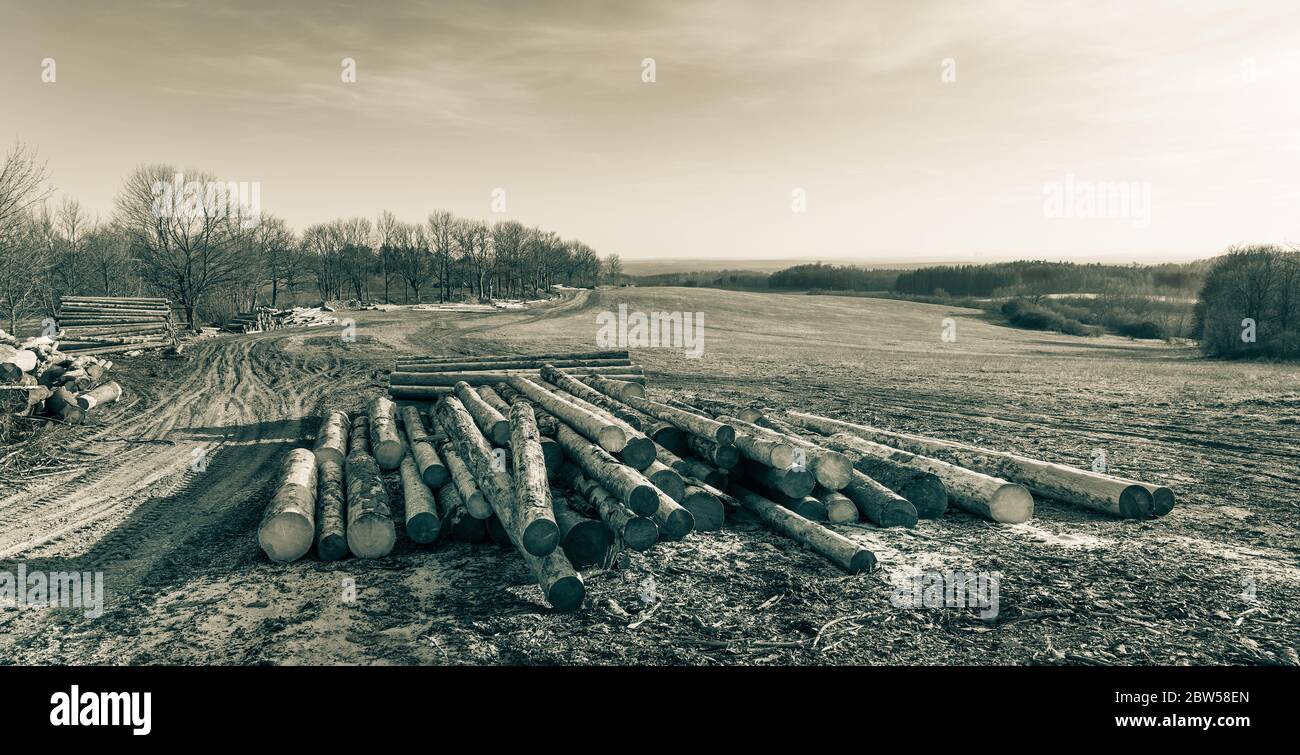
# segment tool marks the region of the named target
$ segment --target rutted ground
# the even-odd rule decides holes
[[[1295,366],[1201,362],[1187,349],[1110,338],[1082,339],[1006,329],[984,322],[976,311],[894,301],[673,289],[630,289],[586,294],[534,311],[465,316],[404,310],[354,313],[361,342],[344,345],[334,330],[283,332],[206,341],[186,365],[138,361],[127,377],[134,401],[69,441],[71,451],[96,454],[80,469],[22,490],[0,489],[0,569],[104,570],[110,603],[105,616],[88,620],[75,611],[0,611],[0,658],[17,663],[763,663],[1296,663],[1297,529],[1300,524],[1300,390]],[[272,565],[259,553],[253,534],[277,461],[325,407],[358,408],[360,391],[382,391],[384,370],[395,353],[463,353],[593,348],[597,313],[625,301],[632,310],[703,311],[706,354],[692,361],[678,349],[639,349],[653,391],[811,411],[955,438],[1086,466],[1100,448],[1116,473],[1165,482],[1181,494],[1175,513],[1157,522],[1116,522],[1046,502],[1030,524],[1001,528],[955,512],[910,531],[851,526],[840,530],[871,545],[883,564],[875,575],[847,577],[825,562],[748,522],[667,545],[586,575],[592,605],[580,615],[551,615],[516,557],[489,546],[415,549],[403,537],[390,560]],[[968,610],[902,611],[890,605],[892,576],[945,567],[1003,572],[1000,618],[987,623]],[[957,321],[956,343],[939,339],[945,316]]]

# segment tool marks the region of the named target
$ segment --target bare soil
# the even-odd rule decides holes
[[[118,372],[129,398],[78,428],[56,428],[57,453],[38,477],[0,478],[0,570],[103,571],[109,600],[104,616],[89,619],[79,610],[0,607],[0,662],[18,664],[1186,664],[1298,664],[1297,606],[1300,602],[1300,371],[1293,365],[1201,361],[1191,349],[1110,337],[1086,339],[1014,330],[990,324],[977,311],[901,301],[678,289],[620,289],[591,292],[536,310],[477,315],[397,310],[353,313],[359,339],[345,344],[337,329],[294,330],[200,341],[186,361],[120,359]],[[803,410],[964,441],[1086,467],[1100,448],[1112,472],[1170,485],[1180,496],[1174,513],[1155,521],[1117,521],[1042,499],[1032,522],[1007,528],[955,512],[908,530],[838,526],[873,549],[881,562],[874,574],[851,576],[743,517],[719,533],[698,533],[585,573],[590,604],[577,614],[552,614],[516,554],[490,546],[416,547],[402,536],[390,559],[271,564],[255,545],[255,529],[281,455],[310,439],[325,408],[355,410],[384,387],[384,374],[398,353],[535,352],[595,348],[596,314],[622,302],[634,311],[702,311],[705,319],[705,354],[690,360],[680,348],[636,349],[654,396]],[[975,610],[897,608],[890,602],[895,579],[924,570],[1001,572],[999,615],[983,620]],[[942,341],[943,319],[956,320],[956,342]]]

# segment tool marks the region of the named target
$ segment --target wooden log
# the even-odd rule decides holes
[[[576,378],[563,373],[550,363],[541,367],[540,377],[583,401],[600,409],[628,425],[638,432],[642,431],[641,414],[621,403],[581,382]]]
[[[462,381],[453,386],[455,393],[476,424],[493,445],[500,447],[508,447],[511,441],[511,422],[482,398],[469,384]]]
[[[682,539],[695,528],[695,522],[692,513],[667,495],[655,488],[659,504],[653,514],[653,518],[658,527],[662,539],[670,541],[677,541]]]
[[[595,376],[579,376],[585,383],[611,396],[620,396],[624,394],[641,398],[648,398],[644,385],[644,380],[632,381],[612,375],[599,375]],[[607,380],[610,383],[603,388],[597,384]]]
[[[538,431],[531,404],[519,398],[512,406],[510,425],[510,446],[512,455],[515,507],[513,514],[515,521],[515,531],[529,553],[540,556],[554,550],[563,534],[555,518],[547,471]]]
[[[59,387],[53,391],[45,403],[47,409],[51,415],[71,425],[78,425],[85,421],[86,410],[80,407],[76,401],[75,395],[65,387]]]
[[[852,460],[854,468],[898,494],[912,503],[921,518],[938,518],[946,512],[949,498],[947,490],[940,478],[935,474],[886,458],[846,451],[844,455]]]
[[[321,460],[317,456],[318,482],[316,521],[316,545],[318,557],[323,561],[331,561],[341,559],[348,551],[346,536],[345,509],[345,477],[343,462],[330,459]]]
[[[294,561],[309,551],[315,538],[315,518],[317,487],[317,467],[314,455],[308,450],[299,448],[291,450],[281,465],[278,484],[272,499],[264,511],[258,530],[258,544],[271,560],[284,563]]]
[[[79,355],[94,355],[114,353],[128,353],[134,351],[141,351],[166,347],[171,344],[168,340],[160,339],[155,342],[101,347],[93,346],[73,349],[66,345],[61,347],[63,351],[74,351]]]
[[[417,363],[438,364],[463,361],[477,363],[499,361],[532,361],[598,359],[628,359],[631,353],[626,350],[607,350],[595,352],[560,352],[532,355],[474,355],[404,356],[395,358],[397,364]]]
[[[851,461],[841,453],[822,447],[791,432],[792,428],[783,428],[775,429],[737,419],[726,418],[720,421],[730,421],[739,428],[790,444],[798,450],[794,464],[800,466],[806,466],[811,470],[819,485],[829,490],[840,490],[849,483],[853,466]]]
[[[686,441],[687,435],[674,425],[643,415],[647,421],[643,421],[643,432],[656,443],[675,454],[680,456],[689,452],[689,448]]]
[[[855,503],[843,493],[826,489],[819,486],[813,490],[813,494],[825,507],[827,520],[832,523],[848,523],[860,521],[860,513]]]
[[[850,573],[870,572],[877,560],[872,552],[846,537],[808,520],[741,486],[733,483],[730,489],[736,500],[748,511],[752,513],[770,528],[806,546]]]
[[[589,515],[596,514],[619,541],[632,550],[643,551],[653,546],[659,540],[659,530],[652,518],[637,515],[592,479],[584,475],[579,468],[571,463],[565,463],[557,474],[557,478],[563,481],[587,502],[588,508],[583,512]],[[578,505],[576,501],[570,499],[571,505]]]
[[[918,519],[918,514],[913,504],[861,472],[854,470],[850,483],[840,491],[856,505],[861,518],[879,527],[915,527]]]
[[[352,423],[349,435],[349,456],[355,453],[370,455],[369,426],[369,419],[367,415],[362,414],[352,418]]]
[[[554,438],[558,427],[559,421],[543,409],[537,406],[534,401],[534,413],[540,433],[545,437]],[[508,404],[513,401],[516,396],[522,395],[512,387],[505,383],[497,383],[494,388],[500,397]]]
[[[720,445],[731,445],[735,438],[734,427],[664,404],[633,395],[632,390],[611,380],[596,380],[591,383],[596,389],[646,414],[674,425],[686,432]]]
[[[541,436],[540,440],[547,469],[548,475],[554,475],[563,463],[564,457],[562,449],[553,439],[555,431],[555,418],[534,406],[534,415]],[[482,399],[504,416],[508,416],[511,411],[509,403],[491,386],[479,386],[477,391]],[[512,397],[520,395],[516,391],[509,389]]]
[[[1127,518],[1143,518],[1157,515],[1152,489],[1159,489],[1163,502],[1160,508],[1172,508],[1173,494],[1169,489],[1137,481],[954,442],[895,432],[792,411],[791,416],[796,423],[827,434],[842,433],[948,463],[1024,485],[1033,493],[1115,516]]]
[[[817,482],[810,471],[805,468],[776,469],[753,462],[747,462],[744,467],[744,475],[762,486],[779,492],[791,498],[801,499],[810,494]]]
[[[60,302],[85,302],[100,303],[108,306],[119,305],[127,303],[143,303],[170,306],[169,299],[158,297],[131,297],[97,296],[69,295],[60,297]]]
[[[555,519],[560,528],[561,548],[572,565],[580,569],[603,563],[607,557],[613,542],[613,535],[604,522],[584,516],[574,509],[563,496],[552,498]]]
[[[371,452],[381,469],[386,470],[396,470],[407,452],[396,427],[396,406],[388,397],[378,396],[371,400],[369,407],[371,442]]]
[[[445,460],[450,479],[457,489],[460,497],[471,516],[480,519],[487,519],[493,515],[491,506],[483,493],[478,487],[470,470],[451,443],[444,438],[438,445],[441,456]]]
[[[467,467],[512,541],[525,556],[541,557],[553,552],[558,545],[559,533],[551,509],[544,465],[539,447],[517,449],[513,461],[517,473],[522,473],[518,483],[511,473],[503,456],[494,451],[458,398],[449,396],[435,407],[435,414],[446,435]],[[527,434],[530,428],[525,427],[521,416],[521,433]],[[531,428],[533,442],[536,437],[535,423]],[[525,440],[516,433],[516,440]]]
[[[523,395],[608,452],[615,453],[621,452],[627,443],[627,434],[623,427],[614,422],[608,415],[602,416],[594,413],[544,387],[539,383],[527,378],[515,378],[511,384]],[[557,430],[557,441],[560,436]]]
[[[547,600],[556,611],[566,612],[576,610],[581,606],[585,598],[585,587],[581,578],[575,571],[561,549],[557,549],[544,557],[534,556],[521,550],[521,554]]]
[[[425,428],[423,419],[419,410],[415,406],[405,405],[399,410],[409,449],[424,482],[432,490],[437,490],[449,480],[450,474],[436,450],[432,441]]]
[[[453,386],[436,386],[390,385],[389,390],[390,397],[396,400],[411,401],[434,401],[448,395],[454,395]],[[500,382],[501,377],[483,378],[475,376],[471,373],[463,373],[461,381],[468,382],[471,386],[488,385],[495,385]]]
[[[681,503],[686,493],[683,478],[680,474],[662,463],[656,460],[642,472],[653,485],[666,493],[677,502]]]
[[[621,463],[600,447],[589,441],[563,423],[557,433],[556,439],[568,457],[587,475],[613,494],[639,516],[650,516],[659,508],[658,489],[639,472]]]
[[[35,370],[39,361],[36,352],[28,349],[22,349],[0,343],[0,366],[3,370],[3,376],[10,381],[16,379],[19,374],[32,372]]]
[[[721,415],[718,420],[737,428],[734,445],[743,456],[761,464],[778,469],[786,469],[795,464],[796,460],[794,445],[775,434],[753,425],[749,425],[729,416]]]
[[[1004,523],[1021,523],[1032,517],[1034,504],[1032,496],[1025,486],[931,458],[892,448],[844,433],[838,433],[827,438],[826,445],[846,453],[856,452],[891,461],[934,474],[941,479],[953,505],[993,521]]]
[[[122,394],[122,389],[116,381],[110,381],[91,390],[77,395],[76,402],[82,409],[88,411],[98,406],[112,404],[119,400]]]
[[[388,494],[383,484],[379,464],[366,450],[364,440],[358,443],[358,424],[363,428],[369,427],[364,417],[354,418],[351,448],[345,464],[345,473],[347,489],[347,521],[346,534],[349,550],[358,558],[379,558],[389,554],[396,543],[396,532]]]
[[[681,505],[692,515],[694,531],[716,531],[722,528],[725,518],[725,509],[720,500],[701,485],[693,484],[686,484],[684,488],[685,492],[680,501]]]
[[[439,519],[433,494],[424,482],[413,456],[409,453],[401,459],[400,474],[402,484],[406,532],[412,541],[418,544],[427,544],[437,541],[441,524]]]
[[[452,540],[470,543],[480,543],[487,539],[487,520],[473,517],[467,509],[454,483],[449,481],[440,488],[436,497],[442,528]]]
[[[658,461],[677,472],[684,479],[690,477],[698,478],[715,487],[722,488],[726,486],[727,473],[693,458],[682,458],[665,447],[657,445],[656,452]]]
[[[593,359],[591,360],[540,360],[475,362],[471,361],[438,363],[418,362],[404,362],[397,365],[402,372],[423,372],[427,373],[450,372],[489,371],[524,369],[540,369],[547,364],[563,369],[601,367],[633,367],[629,359]]]
[[[728,470],[734,468],[739,462],[741,457],[739,449],[735,446],[721,444],[690,434],[687,438],[688,445],[697,456],[720,468]]]
[[[552,369],[543,368],[541,376],[557,388],[567,401],[606,421],[613,423],[623,430],[626,438],[624,447],[616,453],[622,461],[640,471],[646,470],[655,460],[655,446],[653,441],[636,427],[625,421],[617,412],[611,411],[601,404],[589,402],[581,391],[595,393],[597,397],[609,399],[584,385]],[[619,405],[617,401],[607,400],[606,405]]]
[[[442,372],[432,373],[395,371],[389,373],[389,386],[454,386],[458,382],[467,382],[473,385],[491,385],[517,377],[540,378],[540,369]],[[639,367],[612,367],[568,368],[563,370],[566,374],[599,375],[617,376],[622,379],[633,377],[643,378],[643,370]]]
[[[331,411],[322,419],[313,450],[318,463],[329,461],[339,464],[345,463],[348,452],[348,443],[351,424],[349,416],[341,411]]]

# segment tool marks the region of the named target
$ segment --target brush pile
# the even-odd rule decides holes
[[[383,470],[400,470],[407,535],[416,543],[432,543],[441,537],[469,542],[491,541],[515,549],[529,567],[551,606],[570,611],[582,605],[585,587],[576,569],[608,563],[619,550],[644,550],[698,531],[717,530],[740,511],[851,573],[871,570],[877,560],[872,552],[830,526],[861,521],[880,528],[916,526],[919,519],[939,519],[951,506],[997,523],[1020,523],[1031,518],[1036,494],[1126,519],[1166,514],[1174,504],[1170,489],[967,445],[903,434],[804,413],[694,405],[648,398],[643,374],[624,351],[516,356],[402,358],[390,376],[390,397],[373,400],[369,415],[350,422],[338,412],[326,419],[316,445],[321,478],[347,481],[319,487],[320,506],[272,502],[262,531],[280,532],[279,517],[316,515],[316,521],[296,522],[293,548],[262,542],[272,559],[306,554],[314,530],[321,558],[385,556],[394,542],[393,509],[379,477]],[[304,474],[286,468],[285,483]],[[366,529],[355,537],[351,528],[364,521]]]
[[[69,354],[59,350],[59,342],[47,336],[19,340],[0,329],[0,414],[24,416],[49,416],[70,424],[80,424],[95,407],[117,401],[121,395],[121,387],[107,378],[113,362],[82,352]]]
[[[168,299],[159,298],[66,296],[61,298],[57,320],[60,331],[58,337],[62,351],[83,354],[99,354],[159,348],[177,345],[176,329]]]
[[[333,310],[327,307],[297,307],[286,309],[278,309],[267,307],[259,307],[253,311],[239,314],[226,323],[226,331],[238,333],[255,333],[297,327],[313,327],[337,325],[339,320],[330,314]]]

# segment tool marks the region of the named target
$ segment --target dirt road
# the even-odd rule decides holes
[[[0,569],[103,571],[108,612],[96,619],[75,610],[0,609],[0,660],[11,663],[1212,663],[1288,663],[1295,658],[1295,609],[1300,593],[1295,530],[1300,518],[1296,421],[1300,414],[1294,367],[1205,363],[1164,344],[1045,335],[997,327],[973,311],[884,300],[750,294],[686,289],[599,291],[534,311],[474,316],[396,310],[355,314],[358,342],[344,343],[336,330],[287,331],[204,341],[185,364],[136,359],[123,374],[133,401],[99,416],[99,425],[70,433],[65,455],[85,462],[19,489],[0,487]],[[842,526],[840,530],[875,549],[883,568],[872,576],[847,577],[819,559],[747,522],[633,556],[618,568],[587,573],[591,608],[573,617],[549,614],[516,556],[490,547],[415,548],[403,537],[389,560],[272,565],[259,553],[253,534],[279,456],[307,436],[323,408],[358,409],[361,396],[382,391],[382,373],[395,353],[465,353],[592,346],[596,313],[623,303],[636,310],[704,311],[707,341],[703,359],[686,359],[681,349],[640,349],[653,389],[717,400],[794,407],[1014,449],[1085,467],[1100,447],[1117,472],[1168,482],[1180,491],[1179,509],[1157,522],[1115,522],[1044,501],[1027,525],[999,528],[956,512],[908,531]],[[992,623],[962,610],[902,611],[890,604],[893,580],[922,569],[1002,571],[1002,615]],[[944,317],[957,320],[957,342],[938,340]]]

